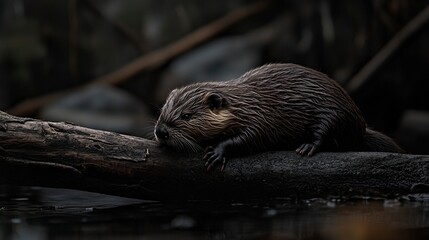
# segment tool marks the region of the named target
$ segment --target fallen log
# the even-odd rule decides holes
[[[12,116],[0,111],[0,184],[29,185],[68,188],[143,199],[164,200],[195,199],[242,199],[296,197],[308,198],[335,195],[347,196],[354,195],[377,196],[392,196],[412,193],[427,192],[429,184],[429,156],[385,153],[350,152],[346,153],[321,153],[311,158],[301,157],[292,152],[268,152],[240,158],[231,159],[225,171],[221,172],[217,169],[207,172],[201,159],[202,153],[189,156],[160,147],[153,141],[136,137],[86,128],[67,123],[57,123]]]

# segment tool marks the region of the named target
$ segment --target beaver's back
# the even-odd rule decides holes
[[[244,125],[259,133],[259,138],[255,141],[260,141],[274,148],[282,147],[286,145],[292,149],[301,144],[303,140],[312,138],[314,133],[318,131],[328,135],[331,142],[325,144],[337,150],[351,150],[362,143],[366,125],[359,109],[345,91],[333,80],[324,74],[314,70],[293,64],[268,64],[250,71],[238,79],[225,83],[233,100],[231,104],[235,114],[242,119]]]

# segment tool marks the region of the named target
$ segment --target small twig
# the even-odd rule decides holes
[[[429,20],[429,4],[415,17],[404,27],[384,46],[348,83],[345,88],[349,93],[353,93],[360,89],[361,86],[370,79],[373,74],[400,48],[404,43],[407,40],[422,28]]]
[[[49,103],[58,99],[68,93],[99,83],[103,84],[116,85],[125,82],[131,77],[145,70],[153,69],[188,51],[194,47],[206,41],[240,21],[264,10],[269,4],[265,1],[261,1],[246,7],[241,8],[193,32],[179,40],[161,49],[150,52],[135,60],[127,64],[121,68],[111,73],[93,80],[87,84],[78,88],[71,89],[58,92],[27,100],[7,110],[7,112],[17,116],[28,116],[33,114],[41,108]]]

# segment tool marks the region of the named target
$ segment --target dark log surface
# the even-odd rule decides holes
[[[85,128],[66,123],[56,123],[16,117],[0,112],[0,184],[29,185],[69,188],[144,199],[165,200],[192,199],[242,199],[292,197],[312,198],[333,195],[349,196],[354,195],[377,196],[392,196],[413,193],[428,192],[429,180],[429,156],[385,153],[321,153],[311,158],[301,157],[292,152],[268,152],[230,160],[224,172],[217,170],[206,172],[201,154],[188,156],[158,147],[155,142],[141,138]]]

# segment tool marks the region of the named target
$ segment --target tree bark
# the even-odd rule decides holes
[[[58,123],[15,117],[0,111],[0,184],[32,185],[78,189],[115,195],[145,199],[162,200],[201,199],[240,199],[297,197],[308,198],[332,195],[350,196],[354,195],[377,196],[391,196],[402,194],[428,192],[429,180],[429,156],[385,153],[365,153],[361,152],[335,153],[321,153],[309,158],[299,156],[292,152],[269,152],[238,158],[231,159],[223,173],[216,169],[210,172],[205,170],[202,154],[187,155],[157,146],[153,141],[115,133],[85,128],[68,123]]]

